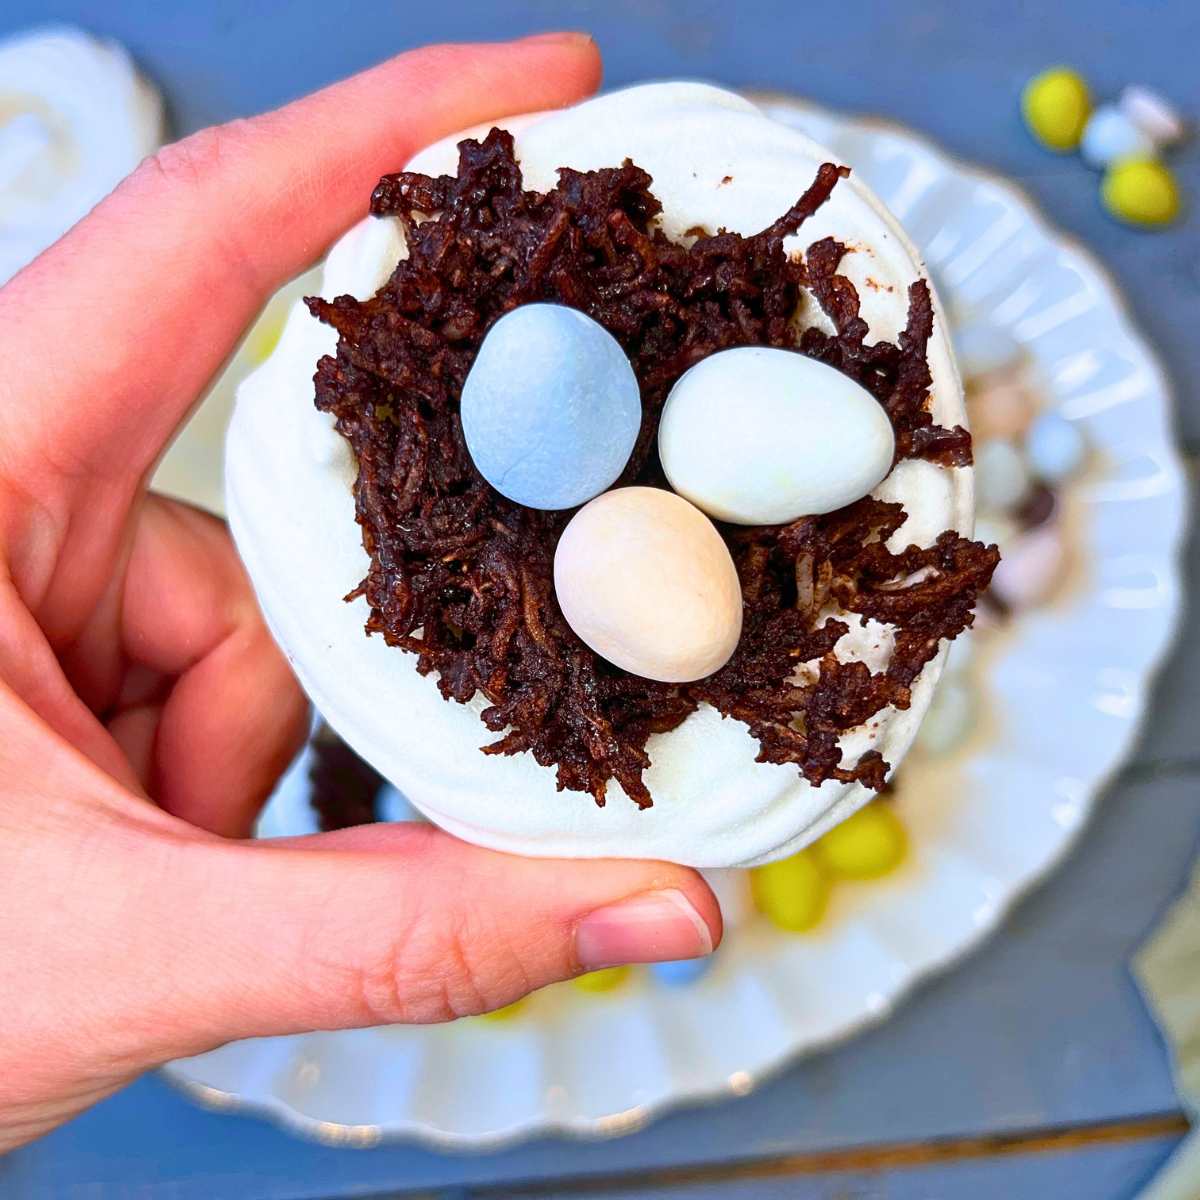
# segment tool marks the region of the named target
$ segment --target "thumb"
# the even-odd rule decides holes
[[[236,1038],[380,1024],[437,1022],[500,1007],[539,987],[590,970],[612,965],[695,957],[709,953],[721,938],[720,908],[702,878],[692,870],[662,862],[526,859],[478,848],[427,825],[379,825],[277,843],[199,842],[182,848],[163,901],[172,917],[176,951],[172,1007],[180,1043],[171,1053],[193,1053]]]

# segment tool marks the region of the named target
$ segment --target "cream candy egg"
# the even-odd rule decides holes
[[[226,495],[231,526],[266,620],[313,702],[339,734],[434,822],[468,840],[512,853],[566,857],[628,857],[664,859],[700,867],[747,866],[791,855],[862,806],[874,794],[858,782],[811,785],[791,766],[755,761],[760,747],[744,724],[703,704],[678,726],[648,740],[645,778],[654,806],[640,811],[615,781],[601,809],[587,793],[557,790],[554,768],[540,766],[530,754],[484,755],[480,750],[497,738],[478,718],[489,702],[481,694],[465,705],[442,700],[435,677],[418,673],[416,658],[364,634],[367,604],[341,600],[362,581],[369,564],[355,520],[353,454],[313,402],[313,366],[337,344],[335,334],[296,304],[275,352],[241,385],[227,444]],[[705,85],[673,82],[612,93],[563,111],[499,122],[513,132],[526,187],[552,189],[560,166],[589,171],[631,160],[651,174],[664,234],[678,240],[697,227],[751,234],[766,228],[810,186],[820,164],[839,156],[771,118],[741,96]],[[840,182],[828,201],[783,248],[792,254],[827,236],[855,246],[838,269],[857,287],[871,339],[895,341],[907,321],[907,287],[926,273],[905,233],[855,173]],[[906,458],[872,493],[903,504],[909,519],[893,536],[892,546],[929,545],[947,528],[969,533],[973,520],[972,471]],[[369,297],[387,279],[404,250],[402,230],[392,219],[366,219],[333,246],[314,292]],[[902,759],[932,698],[944,654],[937,656],[916,678],[907,710],[887,709],[842,737],[839,745],[848,762],[872,748],[894,764]],[[937,297],[928,351],[933,418],[947,428],[965,422],[963,395]],[[490,124],[438,142],[407,165],[434,175],[456,172],[458,140],[485,134]],[[881,630],[852,621],[835,652],[846,661],[880,654]],[[816,306],[804,296],[806,321]]]
[[[737,573],[726,545],[706,516],[678,495],[653,487],[624,487],[602,494],[578,511],[562,533],[554,558],[554,583],[559,606],[575,633],[595,652],[625,671],[662,682],[688,682],[710,675],[726,663],[736,647],[742,624],[742,595]]]
[[[881,405],[861,386],[837,370],[797,352],[750,345],[719,352],[694,365],[680,377],[670,393],[661,418],[658,442],[663,469],[675,490],[716,519],[743,525],[767,525],[787,523],[801,516],[831,512],[867,495],[888,474],[894,458],[894,433]]]

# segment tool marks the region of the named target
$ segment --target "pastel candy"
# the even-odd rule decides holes
[[[561,535],[554,559],[554,578],[558,603],[570,627],[592,650],[620,668],[647,679],[682,683],[708,676],[726,663],[734,650],[741,632],[742,598],[739,579],[728,550],[711,522],[683,498],[660,488],[630,487],[612,490],[590,502],[576,513]]]
[[[1168,225],[1178,217],[1181,207],[1179,188],[1174,176],[1166,165],[1150,157],[1133,157],[1119,160],[1111,165],[1104,177],[1101,187],[1101,197],[1105,207],[1111,215],[1128,224],[1150,228]]]
[[[493,487],[511,500],[536,509],[564,509],[579,506],[611,486],[626,466],[641,424],[640,390],[631,365],[620,345],[604,328],[583,313],[561,305],[530,304],[512,310],[497,321],[485,337],[462,389],[461,416],[465,442],[478,470]]]
[[[1027,125],[1036,139],[1048,148],[1060,152],[1068,152],[1078,146],[1091,106],[1090,94],[1086,83],[1080,75],[1072,69],[1060,66],[1048,69],[1030,80],[1022,94],[1022,111]]]
[[[1056,523],[1048,523],[1013,540],[1006,549],[993,577],[991,591],[996,598],[1013,609],[1024,609],[1048,600],[1065,573],[1066,557],[1061,531]]]
[[[1005,512],[1018,506],[1026,495],[1031,484],[1030,472],[1023,455],[1012,442],[1002,439],[992,439],[979,442],[975,451],[975,476],[977,496],[980,508],[986,512]]]
[[[703,976],[710,968],[712,964],[711,956],[701,958],[655,963],[650,969],[657,980],[669,986],[684,986],[694,982]]]
[[[1119,98],[1118,105],[1123,114],[1147,134],[1157,147],[1167,147],[1181,140],[1186,132],[1184,120],[1174,105],[1158,92],[1141,85],[1130,85],[1123,90]]]
[[[776,926],[794,932],[804,932],[818,924],[825,911],[829,889],[828,881],[810,848],[792,856],[751,870],[751,890],[756,907]]]
[[[1067,479],[1079,469],[1083,462],[1086,451],[1085,441],[1078,427],[1054,410],[1048,410],[1039,415],[1026,435],[1025,450],[1031,467],[1041,479],[1049,483],[1058,483]]]
[[[877,878],[893,870],[904,858],[907,847],[907,834],[893,808],[886,804],[875,801],[860,809],[820,838],[812,847],[818,859],[829,873],[845,878],[862,879]]]
[[[980,442],[993,438],[1011,438],[1019,436],[1026,431],[1034,415],[1033,400],[1028,391],[1015,380],[1002,375],[988,377],[982,385],[969,391],[967,401],[972,433]]]
[[[769,525],[836,510],[869,493],[892,468],[894,433],[883,407],[862,387],[837,370],[797,352],[765,347],[741,347],[715,353],[687,370],[671,390],[661,418],[657,445],[664,470],[674,490],[716,519],[743,525]]]
[[[1080,145],[1081,156],[1089,165],[1102,170],[1118,159],[1133,156],[1145,157],[1154,153],[1154,141],[1120,109],[1110,104],[1096,109],[1085,126]]]

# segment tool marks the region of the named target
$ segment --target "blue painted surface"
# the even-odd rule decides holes
[[[619,1142],[585,1145],[543,1142],[491,1156],[443,1156],[408,1147],[342,1152],[302,1143],[253,1119],[201,1112],[156,1079],[144,1080],[45,1140],[0,1161],[0,1197],[161,1200],[289,1200],[597,1173],[1127,1117],[1171,1109],[1175,1103],[1161,1047],[1124,968],[1128,954],[1184,879],[1200,819],[1200,775],[1194,717],[1200,662],[1200,623],[1194,623],[1172,659],[1136,768],[1112,794],[1069,867],[1018,910],[1003,933],[961,970],[922,989],[887,1026],[797,1067],[745,1100],[674,1116]],[[1054,222],[1089,243],[1106,259],[1180,384],[1180,429],[1193,450],[1200,448],[1200,250],[1195,217],[1175,230],[1149,236],[1119,229],[1100,211],[1093,174],[1075,159],[1050,157],[1031,144],[1016,117],[1015,96],[1026,77],[1055,59],[1076,62],[1102,94],[1135,80],[1161,87],[1193,115],[1200,114],[1200,7],[1186,0],[1129,5],[1115,0],[1070,1],[1027,11],[1004,0],[907,4],[845,0],[838,5],[662,0],[459,0],[447,5],[346,6],[317,1],[195,3],[4,0],[0,33],[52,18],[73,20],[123,39],[164,87],[179,132],[278,103],[407,46],[437,39],[506,36],[549,26],[590,27],[606,55],[609,84],[678,74],[797,91],[832,105],[882,113],[924,130],[961,155],[1007,172],[1032,191]],[[834,1184],[761,1180],[674,1195],[829,1197],[1126,1197],[1167,1151],[1164,1141],[1073,1154],[1032,1156],[865,1179],[845,1176]],[[1200,207],[1200,156],[1194,143],[1174,161],[1194,208]]]

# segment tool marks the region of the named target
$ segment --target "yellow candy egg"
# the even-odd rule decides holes
[[[518,1016],[526,1004],[526,1000],[522,998],[510,1004],[487,1013],[480,1014],[479,1019],[490,1022],[501,1023],[509,1021]]]
[[[1118,219],[1130,224],[1146,227],[1157,227],[1169,224],[1179,215],[1181,204],[1178,186],[1170,170],[1162,162],[1147,158],[1125,158],[1114,163],[1105,174],[1101,189],[1102,201],[1108,212]]]
[[[751,892],[756,907],[774,924],[789,931],[800,932],[813,928],[820,920],[824,912],[828,896],[828,882],[811,850],[803,850],[792,857],[751,869]]]
[[[631,968],[627,966],[619,966],[593,971],[576,977],[573,981],[574,986],[586,992],[599,993],[607,992],[615,989],[625,982],[631,972]]]
[[[897,815],[889,805],[876,802],[863,808],[827,833],[814,844],[814,853],[823,867],[834,875],[855,879],[877,878],[894,869],[904,857],[907,846],[907,834]]]
[[[1091,98],[1087,84],[1079,74],[1069,68],[1060,66],[1046,70],[1030,80],[1023,91],[1021,105],[1024,118],[1033,136],[1046,147],[1059,152],[1069,152],[1078,146],[1091,109]]]

